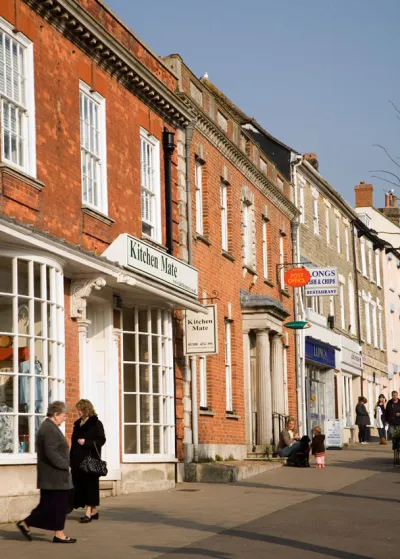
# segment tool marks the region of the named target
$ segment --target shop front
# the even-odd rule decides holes
[[[91,400],[105,426],[107,439],[104,452],[110,474],[101,484],[112,493],[172,487],[175,482],[175,406],[176,398],[174,365],[173,312],[181,308],[204,312],[197,300],[197,271],[162,251],[127,235],[119,237],[105,255],[99,257],[8,219],[0,218],[0,522],[14,521],[28,511],[37,503],[35,435],[46,414],[48,404],[55,400],[65,400],[71,411],[65,430],[66,437],[70,437],[76,402],[83,397]]]
[[[307,414],[307,427],[308,433],[311,433],[312,428],[318,425],[324,430],[325,421],[329,419],[335,419],[335,389],[334,372],[336,363],[335,352],[335,347],[306,335],[305,340],[306,380]]]
[[[340,338],[342,342],[340,356],[340,366],[338,365],[340,372],[338,375],[338,382],[340,386],[340,395],[339,416],[342,420],[343,428],[343,439],[345,443],[355,441],[355,408],[361,393],[361,382],[363,362],[359,344],[355,341],[343,336]]]

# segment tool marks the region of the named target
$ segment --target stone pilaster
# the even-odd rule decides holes
[[[258,398],[257,415],[258,437],[258,443],[261,445],[270,445],[272,434],[272,420],[271,397],[270,355],[270,343],[268,330],[258,330],[256,333],[256,349],[257,353],[258,383],[257,390]]]
[[[271,373],[272,407],[272,411],[280,414],[284,414],[285,405],[284,384],[283,357],[283,350],[282,335],[278,334],[273,336],[271,343]]]

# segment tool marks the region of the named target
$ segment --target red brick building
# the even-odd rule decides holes
[[[257,445],[265,449],[272,440],[272,413],[295,414],[294,338],[282,330],[283,321],[292,314],[292,293],[285,288],[279,264],[291,261],[291,221],[296,216],[289,182],[270,161],[262,157],[256,143],[238,123],[237,109],[210,84],[197,80],[176,56],[162,61],[99,0],[4,0],[0,5],[0,444],[0,521],[15,520],[36,501],[34,436],[50,401],[64,398],[72,409],[80,397],[92,399],[107,432],[104,454],[110,472],[102,487],[117,493],[171,487],[183,472],[175,465],[198,454],[243,457]],[[205,315],[203,303],[217,304],[219,354],[188,359],[182,354],[182,309]],[[65,430],[69,437],[74,416],[72,412]]]
[[[71,409],[80,397],[92,399],[107,430],[105,453],[110,473],[105,483],[112,491],[170,487],[175,482],[175,394],[172,312],[176,309],[202,309],[197,301],[197,271],[171,256],[180,257],[177,175],[177,152],[173,150],[174,137],[167,134],[183,131],[193,116],[174,93],[178,81],[163,61],[156,56],[98,0],[32,1],[6,0],[0,4],[0,101],[1,105],[0,232],[0,521],[15,519],[36,500],[34,437],[50,401],[65,398]],[[74,413],[65,428],[69,435]]]
[[[192,249],[193,264],[199,271],[199,298],[204,303],[215,303],[217,308],[219,353],[212,356],[202,356],[191,359],[192,379],[197,377],[198,418],[194,415],[194,433],[190,432],[190,408],[194,402],[184,398],[183,405],[187,404],[185,417],[186,442],[193,442],[199,454],[205,457],[244,458],[256,448],[263,453],[272,442],[274,426],[276,440],[278,428],[272,414],[296,415],[295,347],[293,333],[283,329],[283,322],[293,314],[292,292],[284,286],[282,263],[292,263],[291,223],[298,214],[292,202],[292,187],[290,182],[271,160],[263,155],[260,147],[242,125],[245,115],[207,80],[196,78],[177,54],[165,59],[179,79],[179,96],[196,116],[196,126],[191,144],[191,173]],[[188,444],[189,456],[192,449]]]

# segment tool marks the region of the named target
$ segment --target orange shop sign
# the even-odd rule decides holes
[[[291,268],[285,272],[284,277],[285,284],[290,287],[302,287],[309,283],[311,277],[310,273],[307,269],[303,268]]]

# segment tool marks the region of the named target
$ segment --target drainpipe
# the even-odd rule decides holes
[[[186,173],[186,190],[187,212],[187,238],[188,264],[192,266],[193,260],[192,214],[191,175],[192,170],[191,159],[191,145],[195,126],[195,122],[190,122],[185,129],[185,151]],[[185,355],[185,377],[188,382],[190,377],[191,387],[191,395],[190,393],[191,403],[192,443],[192,456],[187,456],[188,462],[191,459],[196,462],[198,458],[198,413],[197,390],[197,380],[196,357],[189,358]]]
[[[301,434],[307,434],[306,415],[305,380],[304,343],[305,339],[303,330],[295,330],[295,345],[296,349],[295,354],[296,376],[296,396],[299,421],[301,422]],[[300,262],[301,255],[300,248],[300,227],[299,218],[295,218],[291,224],[292,228],[291,231],[293,258],[294,262]],[[304,307],[302,301],[301,288],[295,288],[294,291],[295,302],[294,307],[294,321],[304,320]],[[294,188],[295,205],[298,209],[298,196],[297,173],[297,167],[301,165],[303,161],[303,155],[297,155],[292,164],[292,177]]]
[[[359,342],[360,352],[362,351],[361,326],[360,312],[359,291],[359,286],[357,265],[356,250],[356,245],[355,222],[353,221],[351,222],[352,228],[352,248],[353,252],[354,274],[354,284],[356,293],[355,294],[357,314],[358,344]],[[361,396],[363,396],[363,385],[364,379],[363,366],[361,369]]]
[[[174,133],[167,130],[167,128],[164,128],[162,139],[163,143],[164,155],[165,190],[166,221],[166,243],[168,254],[173,255],[173,227],[172,204],[172,166],[171,159],[175,149],[174,138]]]

